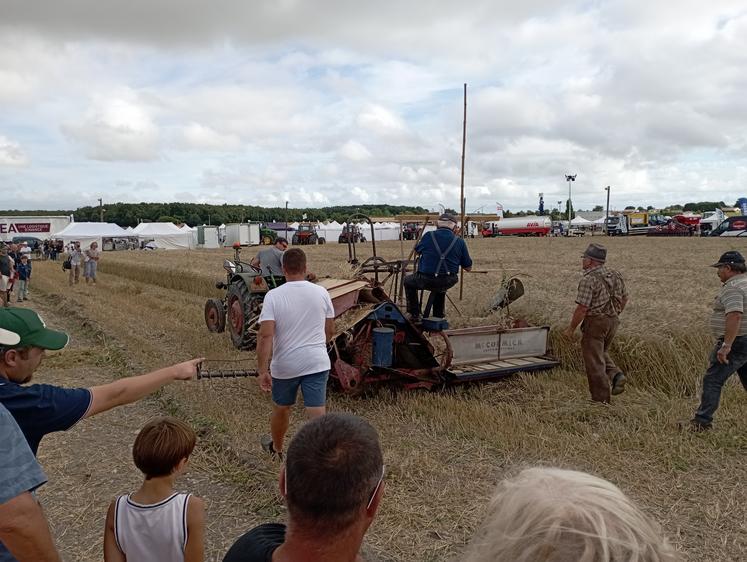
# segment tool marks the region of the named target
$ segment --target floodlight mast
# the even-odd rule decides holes
[[[577,174],[572,175],[566,174],[565,177],[568,184],[569,193],[568,200],[568,223],[567,236],[570,236],[571,218],[571,182],[574,182],[576,180]]]

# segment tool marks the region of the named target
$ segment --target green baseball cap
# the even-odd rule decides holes
[[[69,336],[62,332],[48,329],[39,315],[31,309],[12,307],[7,308],[0,308],[0,328],[17,334],[20,339],[15,347],[37,347],[49,350],[59,350],[65,347],[69,340]]]

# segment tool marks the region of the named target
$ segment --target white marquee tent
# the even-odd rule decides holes
[[[97,242],[100,250],[103,248],[103,238],[125,238],[131,234],[114,223],[88,222],[75,222],[70,224],[57,234],[56,237],[61,238],[66,245],[72,242],[80,242],[82,249],[88,249],[93,242]]]
[[[182,250],[191,249],[193,242],[193,236],[191,230],[182,230],[174,224],[170,222],[166,223],[139,223],[132,233],[137,236],[141,243],[147,243],[152,242],[158,249],[169,249]]]

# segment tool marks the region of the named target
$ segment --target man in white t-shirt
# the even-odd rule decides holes
[[[263,301],[257,350],[260,389],[272,393],[273,405],[271,420],[271,436],[262,437],[262,446],[272,454],[282,456],[283,442],[288,428],[291,407],[295,404],[297,393],[300,386],[308,418],[325,415],[326,387],[330,366],[327,345],[334,333],[334,309],[327,289],[306,281],[306,256],[302,250],[294,248],[283,252],[282,268],[286,283],[268,292]]]

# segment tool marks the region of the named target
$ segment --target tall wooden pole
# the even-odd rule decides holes
[[[465,159],[466,139],[466,128],[467,106],[467,84],[464,82],[464,95],[463,134],[461,168],[461,194],[460,198],[461,210],[461,233],[463,240],[465,237],[466,226],[465,223],[465,205],[464,182]],[[462,300],[463,296],[463,288],[464,272],[463,268],[460,272],[460,290],[459,299]]]

